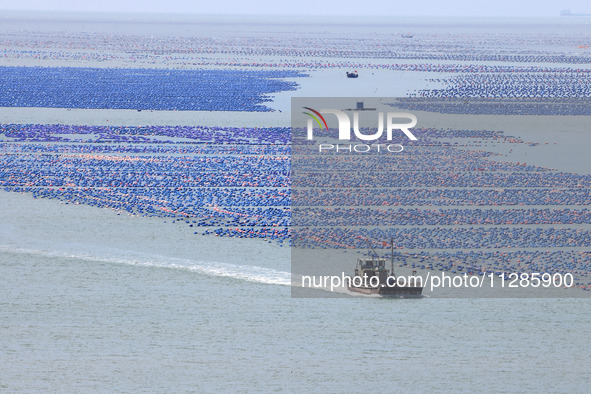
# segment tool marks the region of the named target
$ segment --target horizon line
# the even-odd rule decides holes
[[[542,18],[570,18],[585,17],[574,15],[566,17],[561,15],[559,9],[555,14],[549,15],[463,15],[428,15],[406,14],[329,14],[275,13],[224,13],[214,12],[200,13],[193,11],[176,11],[172,12],[168,11],[164,12],[158,11],[130,11],[126,10],[122,11],[106,10],[81,10],[45,9],[41,10],[37,9],[28,9],[0,8],[0,13],[13,13],[56,14],[73,14],[93,16],[118,15],[136,15],[158,17],[164,18],[172,16],[188,18],[192,17],[201,16],[234,17],[303,17],[322,18],[327,16],[341,18],[378,18],[382,19],[391,18],[432,18],[436,19],[457,18],[476,18],[480,19],[501,18],[511,19],[520,18],[529,18],[533,19]]]

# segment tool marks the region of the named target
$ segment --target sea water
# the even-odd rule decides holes
[[[0,386],[3,390],[60,391],[229,391],[242,390],[335,392],[468,390],[473,391],[585,391],[591,384],[588,367],[591,338],[591,306],[588,299],[397,299],[351,298],[291,299],[288,252],[279,246],[261,241],[194,236],[164,219],[128,217],[107,210],[34,199],[29,196],[2,192],[0,263],[0,335],[1,357]]]
[[[193,391],[197,392],[274,391],[302,392],[439,391],[521,392],[526,391],[587,392],[591,386],[589,370],[591,343],[591,304],[588,299],[383,299],[362,297],[305,299],[290,298],[289,249],[266,241],[195,235],[183,221],[172,223],[171,219],[134,217],[103,209],[34,199],[30,196],[0,191],[0,391],[27,391],[86,392]],[[316,72],[323,75],[318,84],[305,80],[306,94],[330,95],[331,70]],[[554,19],[530,25],[529,30],[586,31],[583,25],[572,26]],[[55,119],[41,110],[28,111],[2,110],[26,122],[28,114],[39,113],[42,119]],[[436,31],[442,26],[414,25],[409,20],[403,31]],[[85,28],[110,32],[122,25],[85,24]],[[374,92],[364,83],[359,90],[364,94],[385,95],[384,89]],[[452,28],[459,32],[482,27],[474,25]],[[5,28],[20,28],[20,22],[6,22]],[[403,75],[397,93],[409,84]],[[308,30],[311,25],[303,24],[289,29]],[[350,24],[342,25],[343,33],[351,30]],[[507,29],[500,24],[493,24],[491,29]],[[371,27],[357,29],[370,35]],[[285,108],[286,98],[277,101]],[[313,29],[326,28],[320,22]]]

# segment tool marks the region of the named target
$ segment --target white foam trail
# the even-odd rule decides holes
[[[209,261],[199,261],[188,259],[174,258],[162,256],[153,256],[140,258],[101,257],[88,254],[74,254],[65,252],[35,249],[29,249],[0,245],[0,252],[34,255],[44,257],[78,260],[145,267],[152,267],[166,269],[173,269],[192,272],[210,276],[225,277],[257,283],[276,285],[301,287],[300,277],[294,277],[293,284],[291,273],[258,266],[242,265]],[[328,287],[313,287],[317,290],[352,295],[361,295],[357,293],[353,293],[344,287],[336,287],[332,289]],[[362,295],[370,297],[372,295]]]
[[[62,252],[42,250],[18,248],[0,245],[0,251],[4,252],[71,259],[146,267],[151,267],[182,270],[212,276],[225,277],[259,283],[291,286],[291,274],[288,272],[280,271],[269,268],[255,266],[206,261],[197,261],[188,259],[170,258],[162,256],[156,256],[156,262],[153,258],[147,260],[132,258],[128,259],[112,257],[102,257],[85,254],[74,254]]]

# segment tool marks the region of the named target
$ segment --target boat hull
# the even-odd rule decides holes
[[[383,297],[418,297],[422,295],[423,288],[419,286],[395,286],[391,287],[387,286],[371,287],[363,287],[349,286],[348,289],[350,292],[354,292],[367,295],[377,295]]]

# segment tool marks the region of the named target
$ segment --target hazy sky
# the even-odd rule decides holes
[[[505,0],[408,0],[401,1],[383,0],[301,0],[294,1],[286,0],[190,0],[102,0],[92,1],[68,0],[0,0],[0,9],[11,10],[125,12],[180,13],[266,14],[335,15],[387,15],[410,16],[475,16],[558,16],[562,9],[567,8],[574,12],[581,11],[591,14],[591,0],[539,0],[535,1]]]

